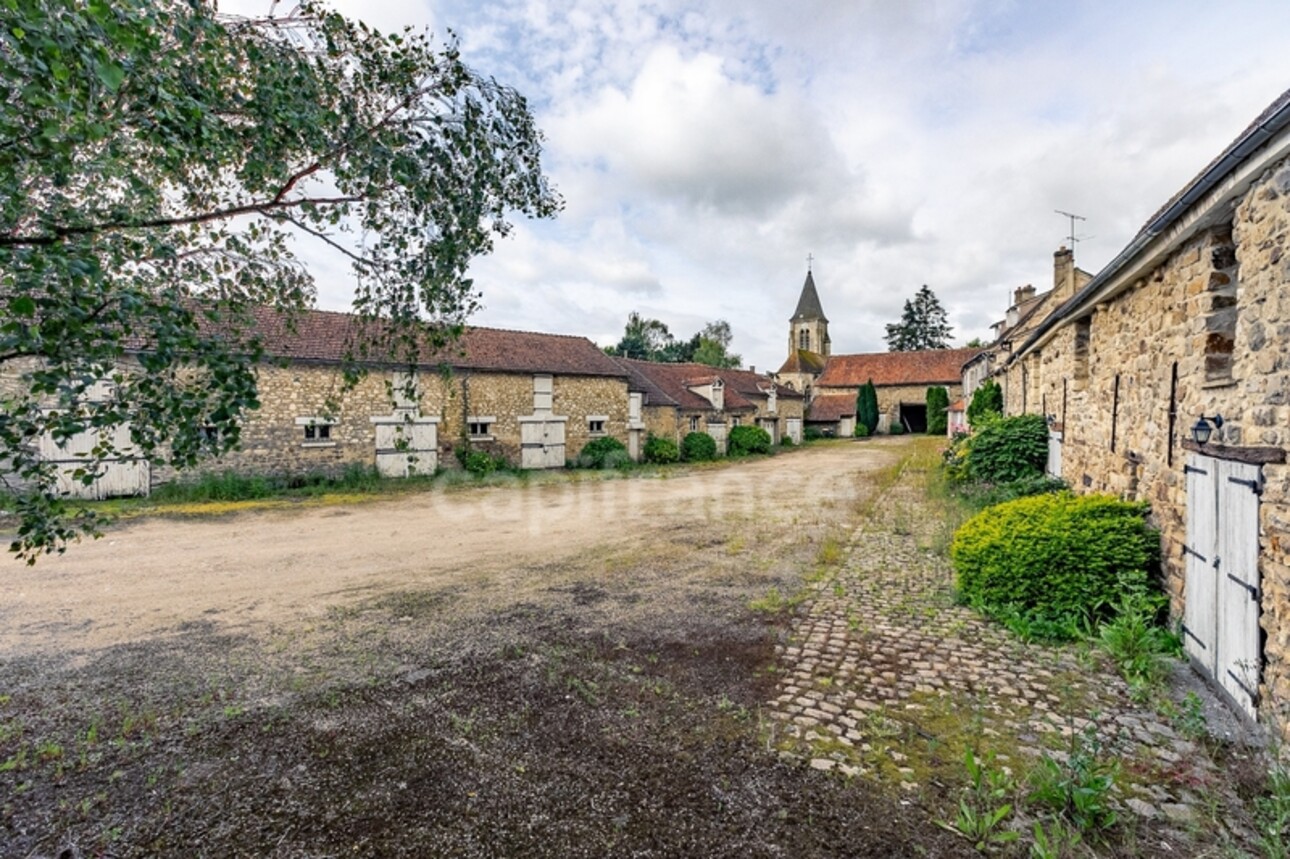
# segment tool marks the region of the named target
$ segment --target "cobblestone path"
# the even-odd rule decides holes
[[[965,745],[981,756],[994,752],[996,764],[1018,776],[1044,755],[1060,762],[1081,747],[1121,763],[1117,802],[1123,814],[1155,821],[1186,845],[1210,822],[1217,805],[1240,804],[1208,753],[1178,732],[1157,710],[1133,704],[1127,684],[1085,648],[1031,645],[953,601],[952,572],[942,551],[934,551],[937,524],[919,515],[922,491],[908,473],[874,506],[877,511],[854,535],[838,574],[819,582],[779,652],[780,681],[769,707],[774,720],[773,739],[785,755],[804,758],[813,768],[884,781],[912,794],[961,780]]]

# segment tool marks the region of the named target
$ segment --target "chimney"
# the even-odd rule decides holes
[[[755,373],[756,369],[755,365],[749,365],[749,372],[751,373]]]
[[[1063,245],[1054,254],[1054,277],[1053,281],[1054,297],[1059,304],[1074,294],[1074,270],[1073,251]]]

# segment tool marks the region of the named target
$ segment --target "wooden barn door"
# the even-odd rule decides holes
[[[1184,468],[1187,492],[1185,558],[1184,619],[1183,623],[1184,647],[1189,656],[1212,677],[1217,677],[1217,570],[1214,564],[1217,535],[1216,459],[1192,454]]]
[[[1260,469],[1256,465],[1223,461],[1218,463],[1218,533],[1217,540],[1218,578],[1218,679],[1221,685],[1252,719],[1256,717],[1262,658],[1260,643],[1260,579],[1258,567],[1259,546],[1258,523],[1259,513]]]
[[[1223,689],[1240,710],[1252,719],[1256,718],[1262,659],[1260,627],[1259,526],[1259,495],[1262,477],[1258,466],[1191,454],[1185,467],[1187,479],[1187,518],[1184,626],[1184,645],[1189,656]]]
[[[416,474],[432,474],[438,466],[437,418],[415,418],[395,416],[372,418],[375,430],[375,455],[377,471],[384,477],[405,477]]]
[[[100,430],[87,430],[76,434],[60,444],[48,433],[39,440],[39,452],[42,459],[54,463],[57,469],[56,490],[60,495],[81,499],[100,499],[123,496],[147,496],[150,490],[150,463],[141,456],[133,446],[129,424],[122,424],[112,428]],[[108,438],[111,442],[116,454],[99,462],[96,478],[88,486],[75,473],[86,468],[94,449]]]
[[[564,466],[566,457],[565,418],[538,418],[520,418],[521,440],[521,468],[529,469],[559,468]]]

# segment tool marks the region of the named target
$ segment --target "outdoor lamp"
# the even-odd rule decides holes
[[[1209,441],[1214,429],[1221,429],[1224,422],[1222,416],[1217,414],[1212,417],[1207,417],[1202,414],[1198,419],[1196,423],[1191,430],[1193,438],[1198,445],[1204,445]],[[1209,421],[1213,420],[1213,427],[1211,427]]]

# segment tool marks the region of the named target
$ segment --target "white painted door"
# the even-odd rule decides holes
[[[1049,431],[1046,471],[1047,475],[1053,478],[1061,479],[1062,473],[1062,433],[1057,431]]]
[[[438,466],[437,435],[437,418],[405,418],[397,415],[372,419],[375,431],[375,459],[378,472],[383,476],[400,478],[415,474],[432,474]]]
[[[110,429],[85,431],[76,434],[60,444],[49,433],[40,438],[39,451],[42,459],[55,464],[57,469],[56,490],[60,495],[81,499],[100,499],[123,496],[148,495],[150,488],[150,467],[148,461],[138,454],[132,443],[129,424],[122,424]],[[89,485],[85,484],[76,473],[88,471],[93,450],[105,441],[110,441],[115,453],[97,465],[97,475]]]
[[[520,424],[521,432],[521,468],[528,469],[556,468],[565,466],[565,420],[542,420],[522,419]]]
[[[1191,454],[1185,467],[1187,482],[1187,533],[1185,545],[1184,647],[1191,658],[1204,669],[1250,719],[1256,718],[1262,661],[1260,642],[1259,497],[1262,477],[1258,466]]]
[[[785,431],[787,436],[796,444],[801,444],[802,440],[802,420],[799,418],[787,418],[785,421]]]
[[[1256,717],[1261,663],[1259,616],[1260,612],[1259,539],[1258,531],[1260,470],[1258,466],[1221,460],[1218,464],[1218,539],[1217,543],[1218,573],[1218,682],[1252,719]]]
[[[1187,492],[1185,556],[1185,576],[1183,633],[1185,650],[1192,659],[1212,676],[1216,676],[1217,662],[1217,570],[1215,566],[1217,499],[1215,483],[1217,461],[1211,458],[1191,453],[1184,468]]]

